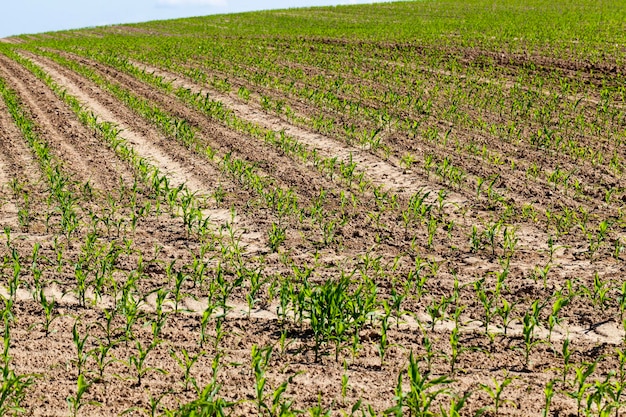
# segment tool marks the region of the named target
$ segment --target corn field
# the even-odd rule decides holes
[[[0,415],[68,416],[621,416],[626,405],[626,250],[626,7],[621,1],[586,2],[433,0],[271,11],[201,17],[20,36],[0,40],[0,326],[4,326],[1,362]]]

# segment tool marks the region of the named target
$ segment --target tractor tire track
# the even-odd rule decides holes
[[[57,83],[78,99],[85,108],[89,109],[101,120],[115,124],[122,130],[120,134],[139,155],[150,162],[169,178],[172,186],[177,187],[184,184],[190,192],[195,194],[200,198],[212,195],[219,184],[222,174],[198,157],[190,156],[190,152],[179,146],[172,140],[166,138],[146,123],[141,122],[131,111],[87,81],[63,71],[48,60],[28,54],[24,54],[47,73]],[[210,217],[214,224],[218,225],[231,222],[235,223],[237,231],[242,234],[241,239],[248,253],[265,251],[263,224],[268,223],[267,219],[255,218],[254,222],[239,214],[232,220],[228,209],[207,209],[202,212]]]
[[[169,141],[149,126],[140,126],[140,122],[135,115],[124,109],[112,99],[105,101],[100,98],[101,93],[95,86],[91,86],[88,82],[81,83],[60,70],[48,61],[28,53],[21,54],[39,66],[70,94],[74,96],[97,116],[99,120],[115,123],[122,131],[122,136],[127,139],[140,156],[155,164],[159,169],[169,177],[172,185],[176,187],[185,184],[193,192],[202,192],[207,195],[214,191],[204,185],[196,166],[185,166],[179,158],[173,157],[166,152],[165,146],[157,146],[149,139],[156,136],[163,145]]]
[[[109,191],[114,190],[117,186],[120,175],[127,179],[131,178],[131,173],[120,164],[114,162],[109,151],[102,149],[98,140],[84,128],[74,116],[70,109],[57,98],[51,90],[27,70],[3,55],[0,55],[0,73],[4,75],[11,86],[18,92],[26,107],[31,113],[33,119],[41,130],[40,136],[50,144],[50,149],[63,163],[64,168],[82,182],[89,182],[97,189]]]
[[[191,82],[178,80],[173,74],[151,67],[140,64],[136,64],[142,69],[164,78],[164,80],[172,82],[174,86],[185,88],[204,94],[209,93],[210,97],[222,101],[226,106],[230,108],[231,104],[241,110],[236,114],[246,120],[257,122],[264,117],[271,121],[266,123],[260,122],[259,124],[271,128],[276,128],[275,122],[284,127],[287,123],[275,117],[267,115],[259,109],[252,108],[251,106],[237,102],[236,99],[214,91],[205,89]],[[518,235],[519,239],[519,250],[523,253],[534,253],[536,249],[547,250],[548,233],[540,228],[535,223],[528,223],[521,228]],[[457,221],[468,226],[467,222],[468,220],[475,224],[476,219],[488,219],[490,214],[479,207],[471,207],[466,216],[462,218],[453,214],[450,215]],[[464,205],[473,198],[470,192],[465,190],[459,190],[458,193],[450,193],[447,200],[455,204]],[[594,273],[589,266],[577,264],[576,272],[586,276],[590,276]],[[524,191],[524,187],[521,185],[522,194],[514,193],[514,198],[505,194],[506,197],[513,198],[513,202],[526,201],[528,190]],[[322,137],[327,141],[337,143],[332,139],[294,127],[295,130],[311,137]],[[469,270],[473,270],[477,265],[470,261],[471,256],[466,262],[462,262]],[[571,256],[577,256],[570,252],[558,260],[568,263]],[[507,179],[514,183],[521,178],[515,179]],[[432,186],[422,188],[426,190],[432,189]],[[115,73],[116,79],[123,76]],[[521,266],[528,260],[525,260],[518,265]],[[366,154],[371,157],[376,158],[372,154]],[[541,191],[534,189],[535,194]],[[248,115],[252,115],[252,119],[248,118]],[[512,265],[517,265],[517,262],[513,262]],[[402,188],[396,191],[402,191]],[[365,171],[369,174],[369,170]],[[389,186],[389,182],[385,185]]]
[[[95,61],[89,60],[70,54],[65,54],[82,64],[88,66],[97,71],[104,77],[157,104],[171,114],[188,121],[200,129],[204,140],[221,156],[230,152],[248,161],[254,161],[257,166],[262,173],[277,180],[286,188],[293,188],[296,193],[306,199],[318,197],[320,190],[330,190],[336,188],[337,184],[323,176],[311,164],[303,164],[286,155],[275,147],[261,141],[233,131],[213,121],[197,111],[190,109],[175,99],[138,80],[131,76],[110,67],[105,66]],[[243,141],[246,146],[241,146]]]
[[[221,102],[239,117],[269,129],[277,131],[283,131],[311,149],[315,149],[320,155],[329,158],[337,157],[338,161],[348,162],[352,159],[373,183],[395,191],[400,194],[409,195],[419,190],[429,190],[436,194],[440,189],[432,189],[432,183],[424,178],[419,178],[414,174],[408,172],[389,162],[383,160],[368,152],[339,142],[326,136],[295,126],[250,105],[239,102],[230,96],[183,79],[169,72],[142,63],[132,62],[140,69],[161,77],[176,87],[188,89],[194,93],[209,94],[210,98]],[[460,203],[467,201],[463,197],[450,193],[448,197],[451,202]]]

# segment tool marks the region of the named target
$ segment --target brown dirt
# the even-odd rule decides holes
[[[519,250],[512,258],[503,296],[516,306],[506,335],[500,320],[495,317],[490,328],[494,343],[484,334],[484,310],[478,301],[472,285],[483,276],[490,291],[502,266],[488,248],[471,251],[467,241],[471,226],[489,219],[490,212],[464,189],[449,193],[449,200],[459,206],[440,210],[437,215],[458,225],[448,233],[441,226],[435,246],[424,245],[426,225],[420,224],[409,229],[419,242],[413,247],[401,226],[400,208],[388,208],[378,224],[372,216],[381,211],[372,193],[357,196],[361,200],[348,211],[351,222],[340,232],[341,242],[325,247],[316,242],[310,224],[289,218],[289,237],[277,255],[268,252],[267,232],[277,215],[256,196],[220,171],[218,163],[193,152],[169,138],[92,83],[45,58],[23,52],[102,120],[116,123],[134,150],[168,175],[173,185],[184,184],[199,196],[211,196],[220,184],[228,191],[224,202],[206,205],[223,224],[214,233],[227,235],[229,208],[236,209],[235,232],[247,248],[242,258],[229,253],[227,237],[207,241],[186,233],[180,218],[151,210],[135,229],[107,230],[103,224],[92,226],[102,234],[96,244],[121,249],[112,275],[121,286],[138,273],[138,283],[131,293],[140,300],[138,321],[130,327],[132,335],[124,337],[122,313],[113,319],[113,334],[105,334],[105,315],[123,296],[120,288],[108,283],[102,297],[89,290],[83,306],[76,290],[77,269],[92,262],[86,258],[89,228],[68,237],[44,225],[49,191],[39,179],[38,167],[0,103],[0,187],[4,193],[11,178],[20,178],[43,195],[33,201],[34,224],[0,249],[6,261],[0,274],[10,280],[12,247],[24,261],[20,290],[15,294],[10,350],[11,364],[18,373],[37,375],[23,404],[31,416],[68,415],[66,397],[76,394],[77,350],[71,338],[75,323],[80,335],[88,335],[85,373],[92,384],[84,398],[97,404],[86,404],[79,415],[110,416],[138,407],[130,415],[144,414],[151,398],[162,397],[161,407],[173,408],[198,396],[193,389],[184,390],[183,373],[170,353],[185,350],[200,356],[191,373],[200,388],[215,378],[221,386],[219,396],[233,402],[232,415],[260,414],[254,402],[255,379],[250,355],[254,345],[274,348],[267,370],[267,393],[290,379],[284,396],[293,400],[295,408],[305,410],[318,405],[347,413],[359,399],[379,413],[393,405],[398,375],[403,374],[404,393],[409,386],[405,371],[411,351],[418,357],[421,371],[453,378],[450,387],[458,395],[472,391],[463,415],[471,415],[493,403],[481,385],[514,378],[503,394],[506,401],[498,415],[516,416],[539,415],[544,403],[543,389],[550,379],[561,379],[561,345],[566,338],[572,342],[572,363],[578,366],[601,357],[594,379],[600,380],[618,367],[616,351],[626,337],[619,320],[618,285],[625,270],[622,259],[612,260],[608,246],[589,258],[578,233],[564,238],[569,245],[547,255],[547,229],[544,221],[518,221]],[[310,322],[297,323],[290,312],[287,321],[278,316],[279,289],[270,285],[286,281],[297,284],[293,271],[308,265],[317,269],[310,280],[315,284],[353,270],[356,277],[366,276],[376,283],[379,296],[386,299],[408,282],[407,275],[421,255],[434,270],[421,296],[411,287],[399,320],[391,319],[388,334],[391,345],[383,362],[376,352],[382,336],[379,317],[365,323],[354,351],[347,342],[335,361],[333,345],[325,346],[319,361],[315,361]],[[131,207],[129,189],[136,174],[100,142],[43,83],[15,63],[0,54],[0,74],[19,95],[23,105],[67,172],[79,183],[90,181],[99,192],[76,202],[87,225],[89,209],[104,216],[108,210],[118,207],[117,219],[127,219],[137,207],[153,200],[148,187],[139,186],[138,204]],[[190,122],[221,155],[230,152],[259,165],[261,175],[274,179],[276,187],[292,187],[306,204],[324,189],[332,194],[325,209],[334,217],[339,208],[341,185],[255,139],[232,132],[155,89],[101,64],[86,62],[102,74],[154,102],[167,111]],[[400,194],[400,205],[422,185],[435,192],[444,187],[425,174],[405,172],[396,163],[293,124],[222,94],[182,80],[176,85],[209,93],[245,119],[272,129],[284,130],[326,156],[352,157],[375,183]],[[229,312],[217,308],[211,317],[208,343],[199,348],[201,318],[209,301],[207,296],[223,265],[226,282],[236,280],[234,264],[241,268],[262,268],[266,278],[251,312],[246,302],[252,283],[247,279],[228,299]],[[555,290],[568,291],[565,280],[576,277],[571,285],[592,287],[594,274],[612,285],[608,299],[597,305],[596,294],[577,293],[547,342],[546,320]],[[58,302],[49,335],[43,329],[44,313],[38,300],[30,258],[35,242],[42,243],[43,292]],[[156,291],[162,287],[171,292],[164,306],[166,322],[154,348],[146,358],[147,372],[139,384],[131,360],[155,339],[151,329],[157,314]],[[536,330],[536,340],[545,340],[531,350],[527,364],[524,358],[521,318],[535,300],[547,300]],[[533,195],[546,207],[546,182],[510,187],[523,177],[502,171],[511,199],[523,202]],[[454,309],[462,305],[460,343],[464,349],[453,373],[448,362]],[[191,277],[193,261],[205,262],[208,269],[200,283],[183,282],[178,312],[173,310],[176,271]],[[555,415],[576,415],[575,401],[565,394],[574,388],[559,381],[552,410]],[[458,276],[459,296],[434,324],[426,308],[452,292]],[[115,340],[109,358],[114,359],[99,377],[94,350],[111,339]],[[10,195],[0,209],[3,223],[14,228],[19,200]],[[553,265],[545,286],[531,276],[534,266]],[[57,265],[55,234],[65,246],[65,265]],[[365,255],[379,256],[385,273],[366,265]],[[436,354],[428,365],[425,335],[433,343]],[[222,339],[214,344],[220,313],[224,313]],[[395,146],[401,150],[414,149],[407,138],[399,138]],[[479,160],[469,157],[458,161],[468,168]],[[212,375],[211,363],[219,355],[218,375]],[[539,155],[519,152],[520,162]],[[450,403],[444,395],[433,406]],[[1,287],[0,294],[10,298],[7,286]],[[116,196],[112,206],[104,195]],[[571,205],[572,200],[553,197]],[[348,382],[342,393],[342,377]],[[600,204],[595,198],[587,206]],[[204,244],[212,246],[201,254]]]
[[[173,187],[177,187],[183,184],[193,193],[207,197],[214,193],[219,182],[213,180],[220,176],[219,172],[197,158],[190,158],[179,153],[171,153],[176,149],[168,144],[169,140],[145,124],[132,126],[127,122],[136,118],[127,113],[115,114],[110,107],[107,107],[74,82],[41,61],[37,60],[55,80],[77,98],[101,120],[115,123],[123,131],[122,135],[138,154],[149,161],[167,175]],[[257,225],[238,216],[233,219],[239,231],[243,231],[242,238],[250,253],[256,252],[263,249],[263,233],[257,229]],[[222,209],[207,209],[204,213],[209,214],[216,223],[226,223],[231,221],[231,216],[228,210]],[[157,143],[149,137],[158,138]]]
[[[0,38],[0,42],[4,43],[15,44],[19,44],[24,42],[22,39],[18,38],[8,37],[10,38]]]
[[[339,205],[341,189],[337,189],[337,184],[322,175],[309,164],[304,164],[285,155],[280,151],[256,139],[239,134],[235,134],[198,113],[190,110],[172,98],[158,93],[153,89],[118,72],[106,68],[102,69],[93,63],[88,62],[104,76],[122,83],[124,87],[157,103],[172,114],[187,120],[200,130],[201,134],[218,154],[230,153],[255,164],[262,175],[268,175],[285,189],[293,190],[302,202],[317,198],[321,191],[329,193],[327,200],[329,210],[336,210]],[[374,244],[373,236],[345,227],[341,235],[351,237],[342,241],[343,250],[352,249],[356,252],[350,258],[355,258]],[[297,233],[310,235],[312,231],[305,227],[304,229],[291,231],[290,242],[296,250],[291,256],[295,259],[302,257],[307,258],[306,252],[314,248],[304,249],[300,246],[307,243],[297,238]],[[359,223],[368,221],[363,211],[373,208],[373,202],[361,201],[358,209],[347,209],[357,229],[361,227]],[[332,263],[337,258],[333,250],[330,254],[322,253],[322,258]],[[389,219],[390,227],[396,226],[396,218]],[[291,223],[290,228],[298,228],[302,226]],[[71,71],[59,69],[71,77]],[[396,248],[391,247],[386,250],[396,252]],[[246,147],[241,147],[242,140],[246,143]],[[47,62],[44,67],[55,64]],[[85,82],[76,78],[77,82]]]
[[[415,177],[396,165],[375,156],[361,149],[344,144],[323,135],[303,129],[264,112],[260,109],[217,91],[201,87],[165,71],[141,63],[137,63],[138,68],[162,77],[176,87],[190,89],[193,93],[208,94],[213,99],[221,102],[239,117],[276,131],[284,130],[287,134],[294,137],[300,142],[315,150],[325,157],[332,157],[337,156],[338,161],[348,162],[351,157],[376,185],[381,185],[400,193],[412,194],[421,189],[437,193],[440,189],[430,189],[430,184],[426,178]],[[463,202],[455,200],[454,195],[449,195],[450,201],[458,203]]]
[[[271,129],[285,131],[307,145],[319,150],[321,154],[343,156],[344,161],[348,159],[348,154],[357,155],[353,160],[365,171],[368,177],[401,195],[405,192],[411,194],[420,189],[428,190],[434,194],[439,190],[433,187],[433,178],[427,179],[415,172],[402,170],[377,156],[353,147],[348,146],[334,139],[296,126],[263,111],[252,103],[245,103],[235,97],[204,87],[157,68],[136,63],[139,68],[155,74],[172,83],[176,87],[180,87],[209,96],[221,102],[244,120],[254,122]],[[551,186],[546,180],[538,179],[530,183],[525,176],[525,167],[532,161],[541,165],[554,165],[553,159],[536,150],[518,143],[515,157],[505,160],[505,164],[515,162],[519,168],[512,173],[503,166],[492,166],[492,171],[486,171],[479,157],[456,155],[460,165],[473,170],[483,178],[498,177],[498,192],[503,192],[509,203],[519,206],[531,201],[535,208],[542,211],[552,209],[555,205],[581,207],[599,216],[616,215],[617,207],[604,204],[604,194],[599,194],[592,199],[576,200],[565,192],[555,192],[550,190]],[[529,223],[522,226],[518,233],[521,250],[532,254],[534,248],[547,249],[548,233],[539,229],[535,224]],[[411,150],[420,161],[426,153],[433,153],[445,156],[447,150],[421,143],[416,147],[415,142],[403,136],[400,141],[394,143],[397,155]],[[475,205],[474,195],[466,190],[448,193],[447,201],[459,206]],[[597,179],[597,171],[589,165],[587,170],[581,170],[580,176],[584,179],[586,175],[593,176],[592,183],[608,181],[614,177],[607,174]],[[579,263],[575,263],[576,272],[568,269],[567,274],[588,275],[593,266],[584,267]],[[504,143],[490,140],[485,142],[492,150],[510,152]],[[472,207],[469,212],[477,218],[488,219],[490,213],[479,207]],[[566,170],[575,170],[581,166],[560,159],[556,165]],[[559,255],[558,263],[569,263],[573,260],[574,253],[570,252],[571,257]],[[455,221],[466,223],[466,218],[450,213]],[[517,266],[528,265],[528,257]],[[573,236],[571,240],[572,245],[579,237]],[[626,179],[618,179],[618,184],[623,183]],[[422,181],[429,181],[427,186],[423,185]],[[537,264],[542,262],[536,259]]]

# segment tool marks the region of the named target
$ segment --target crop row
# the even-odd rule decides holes
[[[377,42],[367,35],[355,42],[310,35],[205,38],[196,20],[148,25],[143,29],[169,32],[157,40],[135,33],[112,34],[112,27],[43,38],[24,45],[0,45],[0,92],[7,111],[38,164],[46,189],[42,198],[29,198],[30,184],[10,183],[18,210],[18,229],[5,228],[0,269],[4,326],[3,380],[0,414],[29,408],[42,399],[31,394],[50,380],[65,380],[48,395],[65,398],[71,415],[95,412],[142,412],[147,415],[234,414],[282,415],[343,413],[347,415],[448,415],[513,413],[528,394],[535,414],[618,415],[624,406],[626,285],[620,278],[623,255],[623,152],[621,140],[623,92],[610,74],[589,75],[592,87],[561,68],[550,73],[543,67],[506,65],[502,60],[464,59],[469,46],[460,41],[430,49],[409,44]],[[70,110],[68,118],[99,139],[104,163],[120,162],[132,175],[105,191],[73,177],[72,160],[45,140],[47,129],[29,97],[35,87],[55,94],[43,100]],[[31,342],[63,345],[72,357],[50,369],[24,368],[22,346]],[[213,173],[215,178],[181,181],[130,138],[132,132],[182,166],[207,165],[199,174]],[[428,186],[402,190],[379,179],[370,160],[379,163]],[[334,155],[272,123],[275,117],[321,139],[346,153]],[[108,389],[122,397],[125,389],[143,392],[140,401],[120,408],[101,399]],[[219,224],[211,221],[215,208],[231,212],[230,220]],[[261,235],[261,248],[252,249],[247,227]],[[351,70],[338,56],[354,57]],[[89,159],[97,176],[106,171]],[[397,13],[417,6],[401,3]],[[179,76],[189,87],[175,84]]]

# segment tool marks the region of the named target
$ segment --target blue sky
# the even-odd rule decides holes
[[[0,38],[12,35],[24,34],[120,23],[125,23],[222,13],[231,13],[245,11],[281,8],[360,3],[373,3],[370,0],[178,0],[21,0],[17,1],[5,1],[0,7]]]

